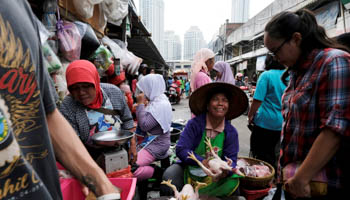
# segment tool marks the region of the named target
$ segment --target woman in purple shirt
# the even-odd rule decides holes
[[[247,108],[248,104],[248,100],[244,92],[237,87],[231,84],[220,82],[206,84],[195,91],[191,96],[189,102],[191,110],[196,116],[188,122],[176,146],[176,156],[180,159],[180,163],[175,164],[166,169],[163,176],[163,180],[171,180],[180,192],[184,184],[191,184],[195,185],[196,181],[203,182],[208,185],[203,188],[199,189],[199,194],[222,197],[229,196],[236,191],[239,183],[237,175],[225,170],[220,174],[210,177],[199,167],[195,161],[188,157],[189,153],[193,152],[197,160],[206,166],[211,158],[207,145],[204,141],[208,138],[212,145],[217,151],[218,156],[225,161],[227,157],[232,160],[231,167],[235,168],[239,149],[238,138],[238,134],[235,128],[231,125],[229,121],[241,115]],[[165,187],[161,187],[161,195],[171,195],[171,192]]]
[[[158,74],[150,74],[143,77],[137,84],[138,89],[142,92],[137,97],[136,115],[139,128],[152,139],[150,143],[148,143],[139,150],[136,164],[139,166],[133,175],[138,178],[138,182],[152,177],[154,173],[154,168],[149,165],[157,159],[163,159],[167,157],[167,152],[170,146],[170,130],[172,118],[172,110],[171,105],[168,99],[164,94],[165,90],[165,83],[163,77]]]

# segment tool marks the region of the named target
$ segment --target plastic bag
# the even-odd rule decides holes
[[[80,36],[84,36],[86,32],[88,25],[88,24],[78,21],[74,21],[73,23],[75,24],[78,30],[79,30]]]
[[[100,3],[98,6],[99,11],[98,22],[97,24],[100,25],[96,28],[99,30],[104,30],[107,24],[107,18],[103,9],[102,5]]]
[[[116,43],[119,47],[125,50],[127,49],[127,44],[124,42],[118,39],[112,39],[112,41]]]
[[[121,25],[123,20],[128,13],[128,0],[104,0],[102,4],[102,7],[109,22],[112,24],[119,26]]]
[[[115,58],[119,58],[121,60],[125,55],[125,51],[127,51],[119,46],[121,45],[119,45],[115,42],[106,36],[102,38],[102,43],[106,45],[110,48],[112,53]]]
[[[85,0],[73,0],[73,4],[75,9],[79,15],[86,19],[92,18],[94,9],[94,4],[91,4],[89,1]]]
[[[113,62],[112,61],[113,56],[112,54],[105,46],[101,45],[100,46],[95,52],[91,58],[93,61],[97,69],[101,72],[101,70],[105,72],[110,66]]]
[[[97,37],[94,31],[90,25],[88,24],[87,24],[85,33],[82,37],[81,47],[82,49],[80,58],[83,59],[89,59],[93,53],[97,50],[100,45],[100,42]]]
[[[44,61],[44,66],[46,66],[50,74],[55,72],[61,69],[62,67],[62,65],[59,59],[56,55],[52,50],[48,43],[45,43],[41,46],[43,47]]]
[[[55,15],[57,8],[57,4],[56,0],[45,0],[43,4],[43,11],[42,22],[48,30],[52,32],[56,31],[56,25],[57,21],[56,14]]]
[[[42,23],[39,19],[35,17],[35,20],[37,24],[39,31],[39,35],[42,46],[47,40],[49,38],[51,34]]]
[[[137,71],[138,71],[139,67],[143,60],[140,58],[136,56],[131,52],[130,52],[126,49],[126,45],[122,41],[112,40],[106,36],[102,38],[102,43],[107,45],[111,50],[115,58],[120,58],[121,64],[127,73],[131,75],[136,75]],[[114,41],[116,41],[121,44],[119,45]],[[125,48],[121,48],[122,45]]]
[[[136,56],[131,52],[127,51],[126,53],[125,51],[125,56],[121,61],[122,66],[124,66],[127,73],[131,75],[136,75],[140,66],[140,65],[142,62],[144,60]]]
[[[59,46],[60,50],[63,55],[67,60],[72,61],[76,60],[80,58],[81,42],[81,37],[78,29],[74,23],[65,21],[59,20],[57,24],[57,28],[58,30],[57,34],[59,41]]]

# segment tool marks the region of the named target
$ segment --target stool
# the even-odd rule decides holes
[[[162,159],[160,159],[161,167],[161,168],[165,170],[167,168],[170,166],[170,156],[169,154],[166,158]]]
[[[141,200],[147,199],[147,193],[151,191],[155,191],[159,190],[160,184],[161,180],[162,182],[162,177],[164,170],[170,166],[170,156],[168,155],[167,157],[163,159],[158,159],[154,161],[156,162],[160,161],[160,167],[156,166],[155,164],[151,164],[151,166],[153,166],[155,170],[154,173],[152,177],[148,179],[138,183],[139,187],[138,188]]]

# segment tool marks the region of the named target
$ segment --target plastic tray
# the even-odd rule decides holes
[[[61,179],[61,189],[63,197],[64,200],[85,200],[85,196],[83,195],[80,183],[75,179]],[[121,200],[132,200],[133,197],[135,193],[136,184],[137,180],[136,178],[110,178],[110,180],[113,184],[114,185],[122,189],[121,198]]]

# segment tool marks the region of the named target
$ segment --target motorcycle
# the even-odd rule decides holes
[[[178,90],[179,89],[177,85],[178,84],[172,83],[169,88],[167,92],[166,91],[166,95],[167,95],[169,100],[172,105],[174,104],[178,104],[179,103],[181,98]]]

